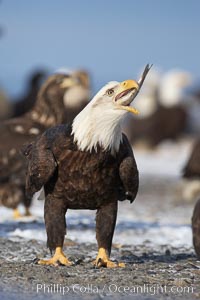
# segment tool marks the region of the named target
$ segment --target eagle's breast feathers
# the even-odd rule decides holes
[[[32,194],[40,189],[43,185],[46,186],[46,193],[50,193],[53,185],[54,193],[58,197],[66,197],[68,208],[82,208],[95,209],[113,198],[124,201],[127,197],[132,202],[136,195],[138,187],[138,171],[132,151],[127,139],[124,134],[118,153],[114,157],[110,150],[106,151],[99,146],[91,151],[81,151],[76,144],[71,133],[71,127],[66,125],[61,125],[46,131],[37,142],[33,145],[29,154],[29,161],[27,183],[27,190]]]

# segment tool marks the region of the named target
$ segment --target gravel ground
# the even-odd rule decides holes
[[[120,204],[119,214],[112,253],[112,260],[122,261],[126,263],[126,268],[108,269],[95,269],[92,264],[97,254],[97,245],[92,241],[84,242],[88,231],[95,236],[94,223],[90,224],[91,213],[87,217],[86,212],[82,213],[88,222],[79,224],[73,223],[76,217],[71,218],[71,225],[69,224],[69,233],[77,228],[79,235],[75,240],[65,239],[64,251],[75,264],[69,267],[63,266],[41,266],[36,264],[37,258],[49,257],[49,252],[43,239],[22,237],[9,234],[17,230],[33,229],[39,232],[44,229],[43,221],[32,221],[28,223],[7,221],[0,224],[0,300],[31,299],[41,300],[46,299],[121,299],[200,299],[200,263],[195,256],[191,241],[190,221],[194,203],[184,203],[177,192],[177,181],[173,178],[154,178],[146,176],[141,177],[140,191],[136,201],[130,208],[129,203]],[[166,224],[170,225],[165,233],[163,228]],[[183,227],[187,230],[184,235]],[[174,239],[180,240],[177,244]],[[160,239],[165,234],[164,239]]]
[[[200,296],[200,262],[195,258],[193,249],[181,248],[176,248],[161,246],[153,249],[147,245],[134,246],[118,245],[114,245],[112,255],[112,260],[122,261],[126,263],[126,268],[110,269],[95,269],[92,264],[96,254],[96,245],[92,244],[79,244],[66,240],[65,249],[74,265],[69,267],[63,266],[54,267],[50,266],[40,266],[36,264],[37,257],[48,257],[49,255],[44,243],[33,240],[26,241],[22,239],[16,238],[12,241],[1,237],[0,264],[1,275],[0,286],[0,293],[1,299],[16,299],[19,294],[21,299],[57,299],[61,298],[88,299],[112,298],[117,299],[123,296],[125,300],[130,298],[141,299],[151,299],[160,298],[175,299],[179,297],[183,299],[198,299]]]

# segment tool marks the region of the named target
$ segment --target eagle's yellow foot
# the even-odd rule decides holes
[[[97,262],[97,259],[95,262],[95,266],[98,268],[103,267],[110,268],[125,267],[125,264],[123,263],[117,263],[113,262],[110,260],[102,260],[100,257]]]
[[[22,217],[22,216],[19,211],[17,207],[16,209],[14,209],[13,213],[13,217],[14,219],[18,219]]]
[[[125,264],[123,263],[116,263],[111,261],[108,256],[105,249],[104,248],[100,248],[96,259],[94,263],[94,265],[98,268],[103,267],[110,268],[125,267]]]
[[[59,263],[63,265],[69,266],[73,264],[67,259],[67,258],[64,254],[62,250],[62,247],[56,247],[56,250],[54,255],[51,259],[47,260],[40,260],[39,259],[38,264],[45,265],[51,265],[58,266],[58,262]]]
[[[13,218],[16,220],[21,219],[21,220],[25,217],[31,217],[32,215],[29,210],[30,209],[26,209],[25,212],[25,214],[23,215],[19,212],[18,208],[16,209],[14,209],[13,214]]]

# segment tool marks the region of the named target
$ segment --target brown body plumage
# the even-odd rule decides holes
[[[83,94],[89,96],[89,87],[85,87],[75,75],[56,74],[49,77],[40,90],[36,103],[33,109],[21,117],[8,120],[1,124],[0,129],[0,197],[1,203],[7,207],[15,209],[21,201],[24,203],[26,208],[29,208],[31,202],[31,198],[25,196],[25,183],[26,161],[20,153],[20,150],[24,144],[28,143],[34,140],[48,128],[61,123],[68,122],[68,115],[66,114],[67,108],[64,102],[64,97],[70,90],[76,86],[82,87]],[[89,99],[85,99],[85,105],[87,100]],[[85,90],[87,93],[84,94]]]

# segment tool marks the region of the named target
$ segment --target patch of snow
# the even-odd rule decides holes
[[[15,237],[13,236],[24,238],[29,240],[32,239],[38,240],[45,241],[47,240],[46,231],[44,230],[28,229],[23,230],[18,228],[17,227],[14,231],[9,233],[8,236],[9,237]]]
[[[134,149],[134,152],[137,164],[140,174],[160,176],[176,177],[180,177],[182,169],[187,160],[191,150],[192,145],[191,141],[186,142],[175,143],[167,142],[161,144],[158,148],[153,151],[139,151],[136,149]]]

